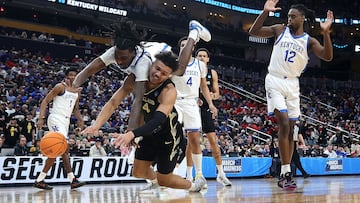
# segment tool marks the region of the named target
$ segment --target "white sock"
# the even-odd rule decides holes
[[[71,172],[67,174],[67,177],[70,181],[71,183],[75,177],[73,173],[74,172]]]
[[[43,181],[46,177],[46,173],[42,172],[41,172],[37,178],[37,180],[35,181],[39,182]]]
[[[187,165],[186,172],[187,176],[186,174],[187,177],[192,179],[193,175],[192,176],[193,166],[188,166]]]
[[[225,175],[224,172],[222,165],[216,165],[216,167],[218,171],[218,175],[222,175],[221,176]]]
[[[193,39],[195,42],[195,44],[198,40],[198,30],[194,29],[192,30],[190,30],[188,37],[189,38]]]
[[[287,165],[281,165],[281,171],[280,175],[282,175],[288,172],[291,172],[290,164],[285,164]]]
[[[201,153],[199,154],[192,154],[192,157],[195,168],[196,174],[196,176],[201,175],[202,175],[202,155]]]

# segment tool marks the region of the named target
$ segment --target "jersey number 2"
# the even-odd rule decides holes
[[[287,50],[284,52],[286,52],[285,55],[286,53],[285,58],[285,62],[289,62],[294,63],[293,57],[294,58],[296,54],[296,52]]]

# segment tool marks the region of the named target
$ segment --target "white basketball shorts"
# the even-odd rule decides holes
[[[188,99],[184,98],[186,99],[180,99],[176,100],[175,107],[178,113],[179,122],[183,123],[185,131],[199,131],[201,128],[201,120],[200,109],[197,103],[197,99]]]
[[[68,138],[68,132],[69,128],[70,120],[61,116],[53,114],[50,114],[48,118],[47,123],[49,130],[49,131],[53,131],[58,132],[62,134],[63,134],[66,139]]]
[[[300,95],[299,78],[288,78],[276,76],[269,73],[265,79],[265,85],[267,101],[268,113],[270,115],[274,115],[275,108],[281,112],[287,112],[290,120],[297,120],[300,115]]]

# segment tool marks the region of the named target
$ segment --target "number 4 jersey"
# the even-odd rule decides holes
[[[299,36],[295,36],[290,33],[289,27],[285,27],[284,31],[283,31],[274,44],[269,66],[268,69],[269,73],[275,75],[283,77],[288,77],[290,78],[299,77],[305,69],[309,59],[308,54],[308,44],[310,39],[309,35],[305,33]]]
[[[171,80],[175,83],[175,85],[177,92],[177,98],[186,99],[191,99],[198,98],[199,96],[199,91],[201,80],[201,78],[205,78],[207,73],[207,68],[205,64],[197,59],[193,58],[192,62],[187,65],[185,73],[181,76],[175,76],[177,75],[172,76]]]

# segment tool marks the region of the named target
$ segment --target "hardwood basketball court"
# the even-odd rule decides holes
[[[197,203],[208,202],[212,203],[253,202],[340,202],[360,202],[360,176],[323,176],[319,177],[312,177],[305,179],[297,176],[296,180],[299,188],[293,192],[285,192],[276,186],[276,179],[254,178],[249,178],[231,179],[233,186],[225,188],[214,180],[208,180],[208,189],[203,190],[199,193],[190,193],[184,190],[166,189],[161,189],[143,194],[137,192],[147,184],[145,182],[127,183],[93,184],[88,184],[76,190],[70,190],[70,185],[54,185],[54,189],[50,191],[44,191],[30,186],[13,186],[0,188],[0,202],[3,203],[115,203],[119,202],[124,203],[132,202],[137,203],[145,203],[149,202],[153,203],[162,202]]]

